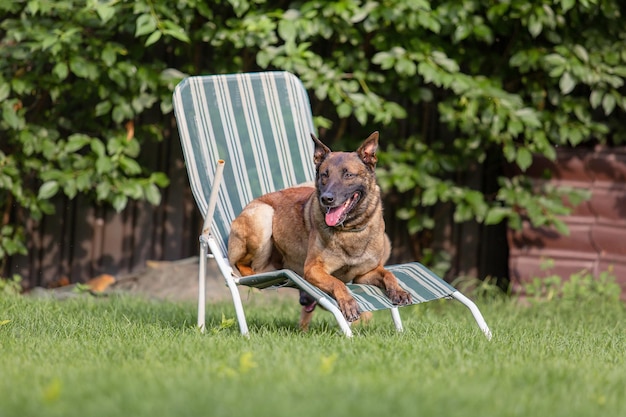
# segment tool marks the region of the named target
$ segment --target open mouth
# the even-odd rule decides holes
[[[360,198],[360,194],[356,192],[347,200],[342,204],[338,206],[334,207],[327,207],[327,211],[325,215],[325,221],[327,225],[332,227],[340,225],[344,222],[346,218],[348,213],[352,210]]]

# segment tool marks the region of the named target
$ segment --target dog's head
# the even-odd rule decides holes
[[[355,152],[333,152],[313,135],[311,135],[315,144],[314,159],[316,167],[316,187],[320,207],[325,215],[325,222],[329,227],[341,226],[353,219],[357,218],[365,210],[363,202],[367,199],[369,193],[376,188],[375,169],[377,161],[376,154],[379,136],[378,132],[373,132]]]

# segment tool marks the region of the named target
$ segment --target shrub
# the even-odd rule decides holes
[[[553,260],[545,260],[542,265],[542,269],[546,271],[546,275],[542,277],[535,277],[529,282],[523,286],[524,295],[533,303],[556,300],[561,300],[565,302],[575,304],[583,302],[603,301],[613,303],[620,302],[621,288],[617,282],[612,267],[600,272],[596,277],[590,271],[582,270],[572,274],[567,279],[555,274],[549,273],[549,271],[554,265]]]
[[[154,204],[160,204],[160,188],[167,186],[168,180],[164,174],[147,172],[137,161],[142,144],[162,139],[161,119],[152,115],[159,109],[167,114],[171,108],[171,87],[178,73],[169,71],[155,59],[153,49],[145,48],[142,38],[146,31],[140,24],[152,11],[147,4],[66,0],[53,2],[32,0],[1,3],[0,9],[0,98],[2,113],[0,125],[0,210],[4,214],[0,228],[0,259],[19,253],[25,253],[23,224],[28,217],[36,220],[55,211],[51,199],[60,192],[71,199],[80,193],[88,196],[98,203],[109,203],[118,211],[122,210],[130,199],[145,199]],[[165,22],[161,32],[151,27],[156,32],[176,37]]]
[[[24,251],[22,222],[27,215],[36,219],[54,210],[49,200],[59,192],[71,198],[81,193],[121,210],[129,199],[145,198],[158,205],[160,188],[168,184],[163,174],[148,172],[136,161],[142,145],[163,137],[160,113],[171,112],[170,91],[182,75],[282,68],[296,73],[311,92],[318,128],[332,132],[335,142],[361,139],[364,131],[382,130],[386,148],[381,157],[380,183],[385,190],[398,196],[394,214],[408,222],[408,231],[430,245],[430,233],[442,203],[453,203],[455,222],[473,220],[489,225],[504,222],[517,229],[525,220],[536,226],[552,226],[564,234],[568,230],[559,217],[587,195],[584,191],[550,187],[536,188],[525,175],[536,153],[555,159],[556,147],[623,143],[626,137],[624,124],[626,61],[621,3],[616,0],[557,0],[493,2],[484,0],[445,1],[361,0],[283,2],[279,4],[265,0],[225,0],[208,3],[197,0],[141,0],[134,2],[82,0],[4,2],[0,7],[0,96],[2,112],[0,123],[0,207],[3,213],[0,248],[5,255]],[[485,191],[469,185],[464,177],[482,165],[489,183]],[[521,174],[505,175],[501,165],[515,166]]]

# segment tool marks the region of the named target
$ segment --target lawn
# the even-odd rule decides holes
[[[208,305],[208,327],[205,335],[195,329],[195,310],[192,304],[150,301],[130,296],[93,297],[86,295],[63,301],[0,295],[0,417],[56,416],[275,416],[484,416],[626,416],[626,309],[617,302],[568,302],[560,300],[523,306],[512,300],[480,301],[479,305],[495,336],[488,343],[462,304],[445,300],[401,309],[406,331],[397,335],[387,314],[377,313],[370,324],[355,329],[355,337],[349,340],[343,337],[327,312],[315,316],[310,333],[302,334],[296,329],[298,306],[290,299],[250,306],[248,313],[252,335],[249,340],[241,337],[233,320],[234,312],[229,304]]]

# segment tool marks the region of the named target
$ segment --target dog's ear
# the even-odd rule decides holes
[[[315,144],[314,155],[314,161],[316,168],[320,165],[331,151],[328,147],[321,142],[314,134],[311,134],[311,138],[312,138]]]
[[[378,146],[379,133],[376,131],[369,136],[357,150],[357,153],[366,166],[373,171],[375,169],[377,161],[376,153]]]

